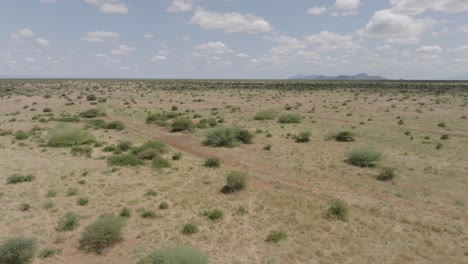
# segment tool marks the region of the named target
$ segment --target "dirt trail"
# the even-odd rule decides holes
[[[127,124],[127,129],[145,138],[150,138],[162,141],[169,145],[173,148],[195,157],[205,159],[211,157],[218,157],[222,163],[234,168],[255,174],[250,184],[257,189],[262,188],[271,187],[278,183],[284,186],[284,190],[290,190],[295,193],[300,192],[306,195],[328,200],[335,197],[343,197],[343,195],[349,195],[345,198],[359,200],[365,197],[370,197],[392,205],[398,208],[405,207],[409,207],[428,212],[432,214],[450,218],[454,215],[458,215],[463,221],[468,221],[468,215],[431,205],[402,198],[389,194],[374,192],[361,187],[358,191],[359,195],[346,194],[352,189],[346,183],[327,178],[320,178],[320,184],[314,184],[299,180],[311,175],[288,168],[281,167],[263,166],[250,155],[250,148],[254,149],[255,145],[231,149],[206,147],[201,144],[200,139],[188,134],[178,133],[176,134],[164,131],[153,125],[148,125],[143,122],[138,122],[127,117],[118,115],[114,118],[122,120]],[[112,115],[107,118],[112,120]],[[447,196],[453,196],[453,194],[447,194]],[[457,197],[462,200],[466,200],[461,197]],[[295,178],[290,176],[295,174]]]

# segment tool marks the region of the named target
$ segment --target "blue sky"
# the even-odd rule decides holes
[[[418,79],[442,79],[468,75],[468,0],[452,0],[284,0],[2,0],[0,4],[0,76],[127,78],[283,78],[301,73],[331,75],[365,73],[393,78]]]

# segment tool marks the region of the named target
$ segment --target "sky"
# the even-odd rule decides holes
[[[0,77],[25,76],[49,78],[202,78],[225,79],[281,79],[300,74],[336,75],[365,73],[397,79],[446,79],[462,76],[468,79],[468,0],[101,0],[0,0]]]

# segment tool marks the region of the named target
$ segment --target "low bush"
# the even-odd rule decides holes
[[[87,144],[91,144],[95,142],[95,138],[90,132],[78,127],[73,127],[59,127],[50,131],[48,135],[48,146],[55,147],[67,147],[83,145]]]
[[[125,208],[122,208],[119,214],[120,217],[128,218],[132,215],[131,214],[130,208],[129,210],[127,207],[123,207]]]
[[[168,209],[169,208],[169,204],[166,202],[161,202],[159,205],[159,209],[164,210]]]
[[[225,193],[231,193],[242,190],[246,187],[248,179],[248,177],[247,173],[242,172],[238,171],[233,171],[227,175],[226,181],[226,185],[222,188],[222,192]]]
[[[80,197],[77,201],[77,205],[83,206],[88,205],[89,201],[89,199],[88,198]]]
[[[341,142],[354,142],[355,140],[355,134],[350,131],[341,131],[335,136],[335,140]]]
[[[132,154],[123,154],[119,155],[113,155],[108,157],[107,160],[107,164],[111,166],[136,166],[143,165],[144,161],[140,159],[136,156]]]
[[[449,139],[449,135],[448,134],[444,134],[439,138],[442,140],[448,140]]]
[[[67,231],[71,231],[75,229],[78,225],[79,220],[79,216],[77,214],[70,212],[69,212],[61,219],[60,220],[56,229],[61,232]]]
[[[132,142],[128,141],[119,141],[117,145],[117,148],[123,151],[125,151],[129,150],[132,146]]]
[[[40,251],[38,256],[43,259],[52,257],[61,253],[63,251],[60,249],[44,249]]]
[[[287,238],[287,234],[285,232],[281,231],[271,231],[269,235],[267,236],[266,241],[268,242],[277,243],[281,241],[286,239]]]
[[[275,111],[271,110],[264,110],[256,113],[254,117],[254,120],[272,120],[276,118],[277,117],[277,113]]]
[[[221,128],[215,128],[208,132],[205,140],[203,143],[206,145],[216,147],[232,147],[242,144],[248,144],[252,143],[253,135],[247,130],[236,127],[225,127]]]
[[[33,259],[38,246],[35,238],[12,237],[5,240],[0,246],[0,264],[24,264],[31,263]]]
[[[111,246],[115,243],[119,242],[123,239],[122,234],[122,230],[125,225],[123,218],[118,217],[112,214],[104,214],[98,218],[95,222],[86,227],[83,232],[79,241],[80,249],[99,254],[101,254],[104,249]]]
[[[190,246],[181,246],[177,246],[161,249],[154,252],[145,258],[138,262],[138,264],[207,264],[209,263],[207,255],[194,248]]]
[[[209,219],[213,221],[214,221],[218,220],[222,218],[224,214],[221,210],[217,209],[215,209],[208,211],[204,212],[204,215]]]
[[[191,131],[193,130],[194,125],[191,119],[189,118],[178,118],[174,120],[171,126],[171,130],[172,132]]]
[[[279,117],[278,122],[281,123],[286,124],[293,123],[297,124],[302,122],[302,118],[299,114],[289,113],[288,114],[284,114]]]
[[[96,95],[92,94],[89,95],[85,98],[89,101],[96,101],[97,99]]]
[[[125,129],[125,127],[124,123],[118,120],[114,120],[116,121],[113,121],[107,124],[106,127],[107,129],[118,130],[120,131]]]
[[[182,157],[182,153],[180,152],[176,152],[178,153],[174,153],[172,157],[172,160],[180,160]]]
[[[334,200],[330,205],[329,209],[327,211],[327,218],[331,219],[332,220],[339,220],[346,221],[348,216],[348,208],[346,204],[343,201],[339,200]]]
[[[157,213],[151,210],[146,210],[144,211],[139,215],[143,218],[156,218],[158,216]]]
[[[136,154],[134,155],[139,155],[139,153],[149,149],[154,152],[155,151],[159,154],[163,154],[167,152],[168,152],[168,148],[166,144],[162,142],[158,141],[149,141],[145,143],[142,146],[132,149],[132,153]],[[151,158],[151,159],[155,157],[160,155],[156,155]]]
[[[293,136],[293,139],[296,141],[294,142],[303,143],[310,142],[311,133],[309,132],[302,132],[297,135]]]
[[[169,168],[171,167],[171,163],[163,158],[161,157],[159,157],[154,159],[152,164],[153,168],[158,169]]]
[[[220,162],[218,158],[207,158],[204,163],[204,166],[207,167],[212,168],[216,168],[220,167]]]
[[[377,176],[377,180],[382,181],[390,181],[394,179],[395,175],[395,173],[393,169],[388,167],[384,167],[386,168],[383,168],[379,175]]]
[[[85,156],[89,158],[91,158],[91,156],[93,149],[90,147],[84,146],[86,147],[80,146],[73,146],[70,152],[73,156]]]
[[[29,138],[29,134],[21,130],[20,130],[16,132],[15,135],[15,139],[18,140],[25,140]]]
[[[190,235],[198,232],[198,228],[197,225],[196,225],[192,223],[189,223],[185,225],[184,226],[182,230],[182,233],[186,235]]]
[[[367,149],[357,149],[353,150],[347,154],[348,159],[347,160],[350,164],[362,167],[372,167],[376,165],[374,164],[382,159],[382,153],[379,152],[375,150]]]
[[[13,174],[8,177],[7,178],[7,183],[9,184],[13,184],[25,182],[30,182],[34,180],[35,178],[36,177],[31,174],[26,175],[20,174]]]
[[[84,118],[93,118],[106,116],[106,114],[100,110],[95,108],[91,109],[89,109],[85,111],[80,113],[80,116]]]

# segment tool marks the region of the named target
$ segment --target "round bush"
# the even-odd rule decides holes
[[[262,110],[264,111],[257,112],[254,117],[255,120],[272,120],[276,118],[277,114],[275,111],[271,110]]]
[[[302,132],[297,135],[296,135],[293,137],[295,141],[299,143],[303,143],[310,142],[311,133],[309,132]]]
[[[192,120],[189,118],[178,118],[174,120],[171,126],[171,131],[173,132],[190,131],[192,130],[194,125],[193,124]]]
[[[339,220],[346,221],[348,216],[348,210],[347,205],[343,202],[339,200],[333,200],[327,212],[327,217],[330,219],[335,220]]]
[[[220,167],[220,162],[218,158],[207,158],[205,161],[204,166],[207,167],[212,168],[216,168]]]
[[[195,248],[188,246],[179,246],[181,245],[172,247],[158,250],[154,252],[150,255],[138,262],[138,264],[208,264],[208,259],[207,255],[201,252]]]
[[[355,141],[354,134],[352,132],[348,131],[342,131],[338,133],[335,138],[337,140],[335,141],[344,142],[353,142]]]
[[[85,228],[81,236],[79,243],[81,249],[99,254],[101,254],[104,249],[113,245],[114,243],[119,242],[123,239],[121,233],[125,223],[123,219],[112,214],[104,214],[97,219],[97,221],[91,224]]]
[[[362,167],[371,167],[375,166],[375,162],[381,161],[382,157],[382,153],[379,152],[374,150],[368,149],[356,149],[354,150],[353,150],[347,154],[348,160],[347,160],[350,164]]]
[[[242,143],[247,144],[252,143],[253,135],[247,130],[235,127],[225,127],[223,128],[215,128],[209,131],[204,142],[202,142],[206,145],[216,147],[232,147],[237,146]]]
[[[248,175],[246,173],[238,171],[234,171],[229,174],[228,175],[226,179],[227,182],[225,186],[223,187],[222,192],[225,193],[230,193],[242,190],[246,187],[248,179]]]
[[[289,114],[284,114],[279,117],[278,122],[280,123],[287,124],[291,123],[295,123],[297,124],[302,122],[302,118],[300,115],[292,113],[287,113]]]
[[[37,242],[34,238],[12,237],[14,238],[9,238],[4,241],[0,246],[0,264],[23,264],[30,263],[33,259],[35,253],[37,249]]]
[[[191,223],[189,223],[185,225],[184,226],[182,230],[182,233],[186,235],[190,235],[198,232],[198,228],[195,224]]]
[[[384,168],[383,168],[381,172],[377,177],[377,180],[382,181],[390,181],[394,179],[395,175],[395,173],[393,169],[388,167]]]
[[[145,162],[134,155],[130,154],[123,154],[121,155],[113,155],[108,157],[107,160],[108,165],[113,166],[134,166],[143,165],[144,163]]]
[[[287,238],[287,234],[281,231],[271,231],[266,240],[268,242],[278,243],[279,242],[286,239]]]

